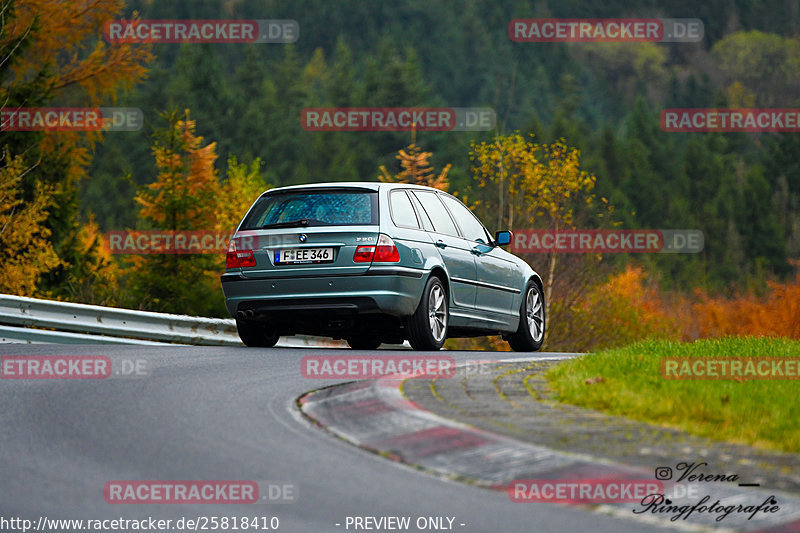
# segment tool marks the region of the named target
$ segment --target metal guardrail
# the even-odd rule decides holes
[[[24,327],[0,326],[0,344],[14,343],[35,344],[110,344],[133,345],[165,345],[161,342],[126,338],[58,331],[46,330]]]
[[[158,344],[166,342],[192,345],[243,346],[236,329],[235,320],[195,317],[73,303],[0,294],[0,342],[88,344]],[[346,347],[344,342],[306,336],[282,337],[277,346],[292,347]]]
[[[109,335],[109,336],[200,345],[242,345],[237,333],[234,320],[203,318],[81,304],[8,295],[0,295],[0,323],[8,325],[27,326],[87,334]]]

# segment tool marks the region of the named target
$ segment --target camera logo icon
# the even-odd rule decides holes
[[[673,473],[671,467],[661,467],[655,468],[655,479],[663,481],[672,479]]]

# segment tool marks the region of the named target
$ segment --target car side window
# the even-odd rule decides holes
[[[433,225],[435,232],[455,236],[459,236],[458,230],[444,206],[438,198],[438,194],[432,192],[414,191],[413,193],[422,205],[424,210],[429,217]]]
[[[392,191],[390,195],[390,208],[392,218],[396,226],[403,227],[415,228],[419,229],[419,224],[412,204],[405,191],[400,190],[398,191]]]
[[[419,218],[422,224],[422,228],[426,231],[430,232],[434,231],[433,223],[428,215],[425,211],[421,204],[414,194],[409,194],[409,195],[416,210]]]
[[[441,195],[442,200],[455,219],[465,239],[485,244],[489,244],[491,240],[482,224],[468,208],[458,200],[450,196]]]

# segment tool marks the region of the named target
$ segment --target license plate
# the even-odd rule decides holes
[[[333,262],[333,248],[302,248],[300,249],[290,249],[276,250],[274,253],[274,262],[276,265],[283,264],[324,263],[329,262]]]

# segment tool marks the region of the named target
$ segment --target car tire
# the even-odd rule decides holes
[[[525,352],[538,351],[543,344],[545,328],[545,303],[542,291],[536,282],[529,281],[523,294],[520,310],[520,319],[518,330],[507,338],[508,343],[513,350],[519,352]]]
[[[437,276],[431,276],[427,282],[417,309],[407,322],[410,345],[415,350],[439,350],[443,345],[447,337],[447,328],[449,320],[448,297],[442,281]]]
[[[279,341],[279,335],[272,330],[265,322],[247,321],[236,319],[237,330],[240,338],[245,345],[249,347],[273,347]]]
[[[381,338],[374,336],[357,336],[355,337],[348,337],[346,340],[351,349],[360,350],[376,350],[382,343]]]

